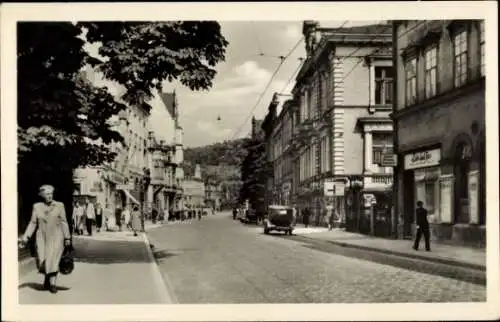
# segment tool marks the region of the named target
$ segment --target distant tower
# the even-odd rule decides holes
[[[197,179],[201,179],[201,168],[199,164],[197,164],[195,165],[194,178]]]

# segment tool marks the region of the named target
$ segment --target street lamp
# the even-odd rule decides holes
[[[141,188],[141,226],[142,232],[145,232],[145,194],[146,194],[151,181],[150,171],[148,168],[144,168],[143,171],[144,175],[141,181],[142,190]]]

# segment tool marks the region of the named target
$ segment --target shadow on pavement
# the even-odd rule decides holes
[[[19,285],[18,289],[29,288],[30,288],[37,291],[46,291],[41,283],[28,282]],[[59,291],[66,291],[71,289],[69,288],[60,286],[56,286]]]
[[[133,241],[101,240],[92,240],[80,240],[74,244],[74,258],[75,262],[99,264],[140,263],[149,263],[150,261],[145,244],[142,240]]]
[[[477,270],[470,268],[466,268],[439,263],[432,262],[415,258],[411,258],[405,257],[373,251],[364,250],[337,245],[327,241],[317,240],[313,240],[299,236],[291,236],[294,241],[304,242],[307,245],[302,245],[305,247],[327,253],[373,262],[384,265],[389,265],[395,267],[417,272],[440,276],[453,279],[480,285],[486,285],[486,276],[484,271]],[[285,237],[290,239],[290,236]]]
[[[164,250],[159,250],[161,251],[155,251],[153,252],[154,256],[157,260],[167,259],[172,257],[177,256],[177,254],[169,252]]]

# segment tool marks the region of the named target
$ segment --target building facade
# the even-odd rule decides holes
[[[392,164],[384,161],[392,152],[392,122],[389,115],[392,110],[392,57],[391,50],[392,34],[390,25],[374,25],[344,28],[321,28],[317,22],[305,21],[303,25],[307,57],[296,78],[293,94],[298,106],[293,119],[294,124],[292,142],[295,159],[295,169],[296,181],[294,189],[294,197],[300,209],[309,208],[313,216],[312,221],[320,226],[325,224],[326,209],[335,212],[343,223],[347,216],[359,216],[364,215],[363,206],[353,209],[354,201],[349,193],[353,182],[361,181],[364,204],[369,206],[376,199],[374,193],[390,190],[392,185]]]
[[[204,182],[205,187],[204,192],[205,190],[205,198],[204,202],[206,206],[215,211],[219,211],[221,210],[222,198],[223,198],[222,193],[222,189],[221,184],[212,180],[205,180],[205,184]]]
[[[394,55],[397,85],[394,108],[395,138],[398,160],[395,190],[397,195],[396,210],[399,217],[401,234],[407,238],[415,233],[415,202],[421,200],[429,212],[432,239],[440,241],[484,247],[486,239],[485,232],[486,217],[485,198],[486,173],[485,162],[485,75],[484,61],[485,53],[484,21],[468,20],[423,20],[419,21],[393,21]]]
[[[269,140],[270,148],[269,150],[273,167],[273,179],[274,177],[272,196],[272,203],[282,205],[292,205],[292,195],[294,162],[292,146],[293,118],[296,107],[293,100],[288,100],[283,103],[280,113],[275,121]]]
[[[263,120],[261,125],[262,133],[264,138],[265,154],[265,161],[263,166],[269,169],[274,169],[274,159],[272,139],[275,125],[277,117],[277,108],[279,104],[278,98],[276,93],[275,93],[268,107],[268,112]],[[265,185],[264,208],[266,210],[268,206],[274,203],[275,190],[274,185],[274,171],[269,171]],[[251,135],[255,135],[253,131]]]
[[[202,211],[205,206],[205,186],[202,178],[200,165],[196,163],[193,177],[188,177],[183,180],[183,191],[184,193],[183,198],[184,212],[197,211],[195,212]]]
[[[117,155],[113,162],[94,167],[79,168],[74,170],[73,178],[75,189],[73,193],[75,200],[89,199],[95,203],[100,203],[106,210],[113,211],[118,207],[122,208],[140,205],[141,193],[145,194],[143,183],[144,171],[147,167],[147,141],[143,141],[144,134],[148,129],[147,117],[150,111],[140,108],[128,107],[110,120],[111,125],[124,137],[125,146],[119,143],[112,143],[110,147]]]

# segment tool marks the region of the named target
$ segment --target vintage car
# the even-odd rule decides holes
[[[276,205],[272,205],[268,207],[268,209],[264,221],[264,233],[267,234],[272,231],[281,231],[292,235],[294,229],[296,218],[295,211],[292,207],[286,206]]]

